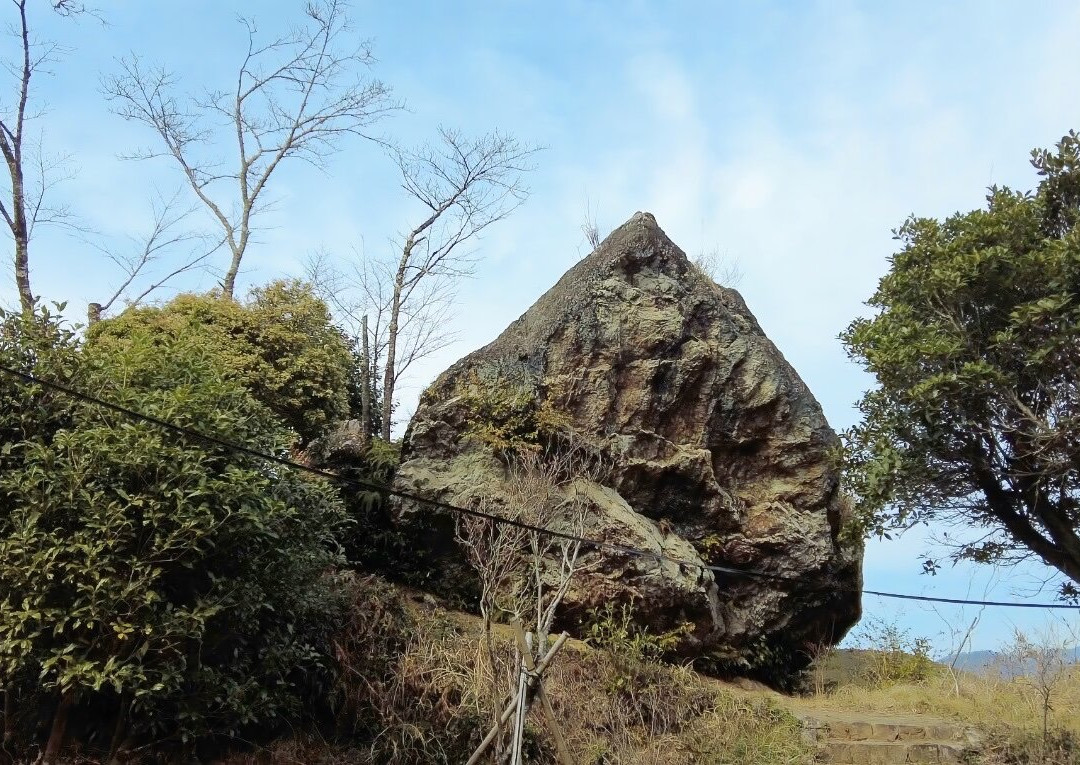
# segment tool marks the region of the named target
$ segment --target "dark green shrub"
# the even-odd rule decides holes
[[[67,713],[90,722],[88,729],[118,731],[115,740],[156,741],[158,747],[183,747],[297,722],[305,698],[330,687],[329,640],[343,605],[333,585],[333,570],[341,561],[335,541],[345,517],[333,486],[118,414],[5,378],[2,387],[0,471],[0,669],[6,678],[35,685],[10,689],[22,699],[41,691],[49,699],[41,711],[51,722],[54,746],[64,739]],[[73,380],[96,396],[186,427],[285,456],[293,435],[239,383],[223,373],[220,357],[197,331],[168,334],[132,327],[121,342],[90,342],[81,348],[72,333],[43,313],[33,319],[0,314],[0,360],[32,368],[46,377]],[[33,727],[21,731],[23,745],[34,743]]]

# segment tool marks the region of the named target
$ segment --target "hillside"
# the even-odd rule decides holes
[[[848,674],[825,692],[788,696],[747,681],[728,682],[661,660],[662,637],[636,631],[631,621],[609,613],[600,616],[587,641],[569,640],[543,681],[574,762],[649,765],[863,765],[876,762],[963,763],[970,765],[1076,765],[1080,754],[1070,743],[1080,732],[1080,673],[1072,673],[1055,690],[1049,737],[1043,742],[1036,689],[1019,679],[984,678],[965,674],[955,679],[940,665],[929,663],[913,674],[884,651],[838,651],[835,657]],[[352,641],[343,646],[364,684],[353,689],[347,711],[363,729],[381,732],[369,742],[337,743],[308,736],[286,737],[258,753],[238,752],[225,759],[228,765],[319,763],[414,763],[465,762],[490,717],[497,680],[511,669],[513,632],[505,623],[493,627],[495,662],[489,664],[481,619],[446,607],[423,592],[402,590],[369,579],[375,598],[357,604]],[[559,764],[550,725],[535,707],[526,730],[529,763]],[[388,632],[395,634],[402,653],[390,662],[378,654]],[[893,676],[864,671],[881,665],[894,668]]]
[[[955,657],[955,662],[952,657],[942,658],[943,663],[955,665],[958,670],[977,673],[991,671],[1001,672],[1011,675],[1031,675],[1037,670],[1033,659],[1022,660],[1018,663],[998,651],[982,650],[961,653]],[[1070,664],[1080,663],[1080,646],[1052,652],[1049,658],[1053,661]]]

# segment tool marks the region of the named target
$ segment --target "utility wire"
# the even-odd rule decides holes
[[[481,519],[580,544],[586,547],[675,565],[691,569],[707,570],[714,573],[781,582],[800,582],[801,578],[787,577],[762,571],[747,570],[688,561],[649,551],[544,528],[517,520],[420,496],[379,483],[338,474],[254,449],[247,446],[183,426],[98,398],[61,384],[1,365],[0,372],[32,384],[38,385],[85,402],[227,450],[308,473],[332,481],[435,507],[452,513]],[[835,591],[846,591],[887,598],[925,602],[998,607],[1080,610],[1080,605],[1052,603],[992,601],[949,598],[840,587]]]

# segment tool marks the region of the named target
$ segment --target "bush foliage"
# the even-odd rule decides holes
[[[151,342],[163,345],[182,337],[198,336],[205,349],[217,358],[217,373],[237,381],[306,441],[320,435],[329,423],[349,416],[350,380],[355,384],[355,359],[343,334],[333,325],[328,308],[307,284],[295,281],[279,281],[252,290],[246,302],[238,302],[215,295],[182,294],[163,306],[132,309],[115,318],[96,323],[91,331],[91,339],[98,348],[131,340],[133,336],[149,337]]]
[[[331,574],[340,561],[335,541],[345,517],[332,486],[226,451],[36,386],[5,379],[0,397],[0,663],[8,706],[22,710],[22,717],[7,716],[9,746],[33,747],[36,727],[52,718],[46,762],[62,742],[71,715],[117,733],[112,742],[155,740],[158,746],[189,748],[196,743],[297,720],[306,694],[329,682],[326,660],[330,628],[342,618]],[[53,380],[64,381],[101,398],[192,429],[283,456],[294,437],[276,416],[225,370],[223,354],[208,345],[202,332],[131,325],[119,336],[94,337],[84,345],[71,330],[44,312],[30,316],[0,314],[0,363]]]

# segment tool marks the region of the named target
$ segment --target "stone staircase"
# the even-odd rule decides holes
[[[977,731],[949,721],[917,715],[907,716],[892,716],[815,710],[799,712],[807,734],[817,745],[821,753],[820,762],[830,765],[883,765],[920,764],[949,765],[970,762],[970,757],[980,749],[981,737]]]

